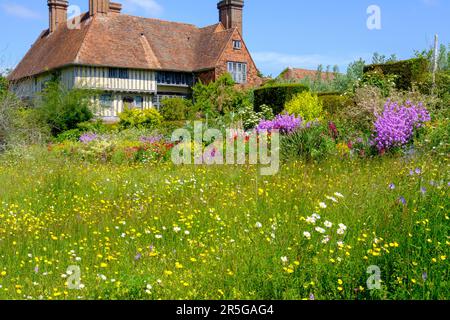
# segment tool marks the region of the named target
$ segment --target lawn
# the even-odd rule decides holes
[[[276,176],[259,176],[257,166],[178,166],[168,163],[156,165],[144,164],[129,165],[95,164],[67,160],[41,151],[39,155],[26,159],[4,157],[0,159],[0,299],[450,299],[449,267],[450,245],[448,156],[422,157],[388,156],[364,159],[341,159],[333,156],[321,163],[290,162],[283,165]],[[376,283],[376,276],[369,271],[380,270],[381,288],[369,290],[367,283]]]

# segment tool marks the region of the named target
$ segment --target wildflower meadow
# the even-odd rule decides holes
[[[408,161],[401,157],[366,160],[328,160],[321,164],[293,162],[283,165],[279,174],[265,177],[259,175],[257,166],[176,166],[169,163],[154,165],[143,164],[123,165],[81,163],[65,160],[45,152],[45,156],[20,160],[4,158],[0,167],[0,247],[0,299],[445,299],[449,297],[449,181],[447,157],[423,157]],[[376,283],[377,271],[381,281],[376,289],[369,285]]]

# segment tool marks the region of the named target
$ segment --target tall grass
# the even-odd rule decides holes
[[[2,157],[0,167],[0,299],[320,299],[446,299],[450,298],[449,273],[449,189],[448,158],[423,158],[411,160],[387,157],[371,160],[341,161],[333,158],[319,165],[294,162],[284,165],[277,176],[260,177],[255,166],[174,166],[170,164],[121,166],[67,162],[44,154],[26,160]],[[368,290],[366,283],[370,275],[366,272],[370,265],[379,266],[381,273],[381,290]],[[80,266],[82,289],[70,291],[66,284],[71,275],[66,272],[71,265]],[[310,216],[314,213],[320,216],[313,225]],[[325,227],[325,220],[332,224],[331,228]],[[312,234],[309,240],[304,231]]]

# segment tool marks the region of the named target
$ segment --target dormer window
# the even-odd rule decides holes
[[[239,50],[242,49],[242,41],[240,40],[233,40],[233,47],[235,50]]]

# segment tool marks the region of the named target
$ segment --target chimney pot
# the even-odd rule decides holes
[[[67,23],[67,9],[69,5],[68,1],[66,0],[48,0],[49,14],[49,29],[51,34],[53,32],[62,25]]]
[[[217,6],[219,10],[219,18],[220,22],[224,25],[225,29],[237,28],[242,36],[243,30],[243,14],[244,0],[221,0]]]

